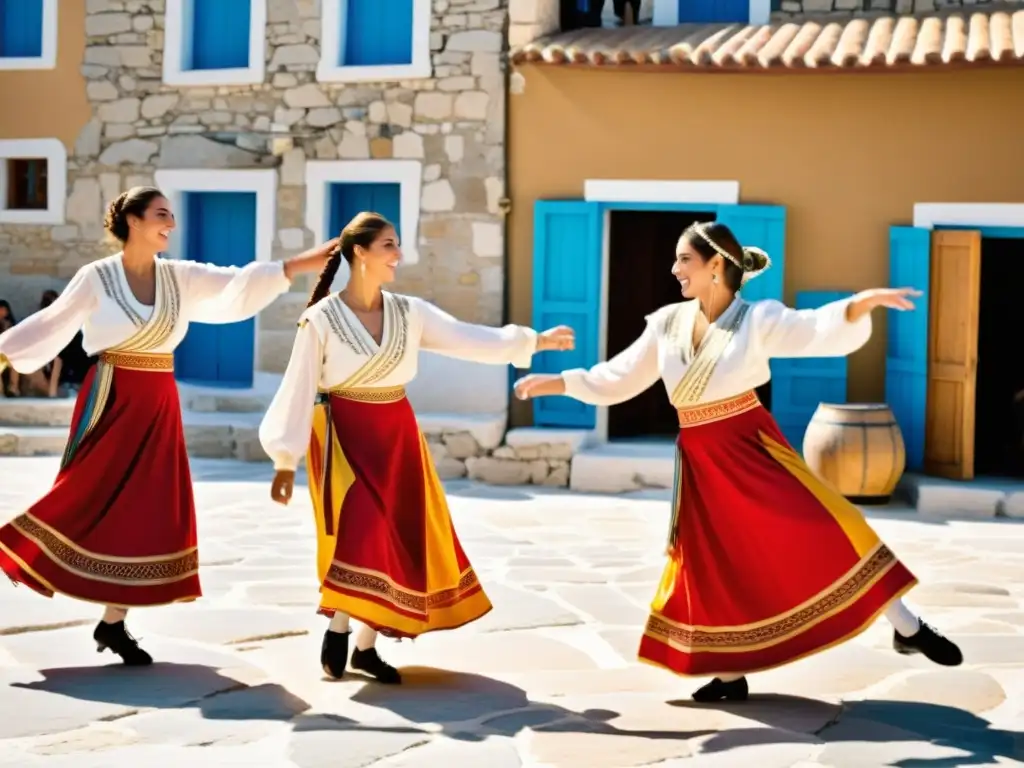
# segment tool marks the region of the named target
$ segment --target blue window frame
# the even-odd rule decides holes
[[[680,24],[687,23],[749,23],[749,0],[678,0],[678,20]]]
[[[0,58],[40,58],[43,54],[43,0],[0,0]]]
[[[340,39],[342,43],[340,48],[338,66],[381,66],[410,65],[413,61],[413,39],[414,17],[413,0],[333,0],[342,4]]]
[[[250,67],[250,35],[252,20],[251,0],[192,0],[186,10],[189,15],[187,27],[191,29],[190,38],[186,44],[191,46],[191,56],[186,58],[186,69],[196,70],[244,69]]]

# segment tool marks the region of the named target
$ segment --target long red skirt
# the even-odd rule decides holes
[[[913,575],[880,540],[858,509],[816,476],[788,444],[772,417],[752,393],[680,411],[674,541],[640,646],[640,659],[684,675],[707,676],[725,673],[749,673],[782,665],[828,648],[861,633],[894,600],[917,583]]]
[[[307,463],[310,490],[316,519],[321,600],[318,612],[332,617],[339,610],[391,637],[409,637],[465,625],[488,613],[492,606],[458,540],[431,456],[402,387],[334,393],[317,405]]]
[[[195,511],[178,394],[170,355],[108,355],[87,374],[74,409],[68,449],[52,489],[25,512],[0,529],[0,566],[13,581],[22,583],[47,596],[60,593],[86,601],[124,607],[150,606],[192,600],[200,596]]]

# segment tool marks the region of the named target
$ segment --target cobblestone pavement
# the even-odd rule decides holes
[[[0,585],[0,673],[3,677],[0,766],[82,768],[143,765],[284,768],[514,767],[603,768],[702,766],[840,768],[1024,765],[1024,526],[1010,521],[934,522],[900,509],[872,514],[875,526],[923,580],[909,599],[933,623],[960,641],[969,663],[951,671],[891,652],[889,626],[881,621],[855,641],[784,669],[753,676],[751,701],[729,706],[695,706],[688,693],[699,684],[635,662],[638,637],[659,572],[668,496],[660,491],[616,497],[450,484],[450,502],[460,535],[496,608],[472,627],[403,643],[381,640],[382,655],[404,668],[405,686],[385,688],[355,677],[337,683],[324,680],[317,661],[324,620],[314,614],[313,537],[308,500],[301,489],[292,508],[279,508],[268,501],[269,466],[264,465],[195,461],[205,598],[195,604],[135,611],[128,624],[159,662],[146,670],[127,670],[96,654],[90,635],[98,607]],[[56,469],[56,459],[0,459],[0,509],[11,518],[47,487]]]

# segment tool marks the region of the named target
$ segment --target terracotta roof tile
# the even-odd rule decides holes
[[[669,67],[710,71],[821,70],[892,68],[931,66],[1024,63],[1024,10],[1020,6],[988,7],[980,12],[949,11],[924,15],[826,16],[757,26],[688,24],[675,27],[631,27],[615,29],[586,29],[542,38],[510,52],[513,63],[533,63],[557,65]]]

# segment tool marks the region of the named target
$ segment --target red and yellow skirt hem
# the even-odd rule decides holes
[[[750,392],[740,396],[681,410],[669,556],[640,644],[639,660],[687,676],[745,674],[777,667],[827,649],[864,631],[890,605],[918,582],[868,524],[861,511],[816,476],[788,444],[770,415]]]
[[[172,355],[104,353],[99,363],[88,372],[76,402],[64,457],[52,489],[29,509],[0,528],[0,567],[15,584],[23,584],[47,598],[59,593],[83,601],[126,608],[152,606],[191,601],[201,596],[194,506]]]

